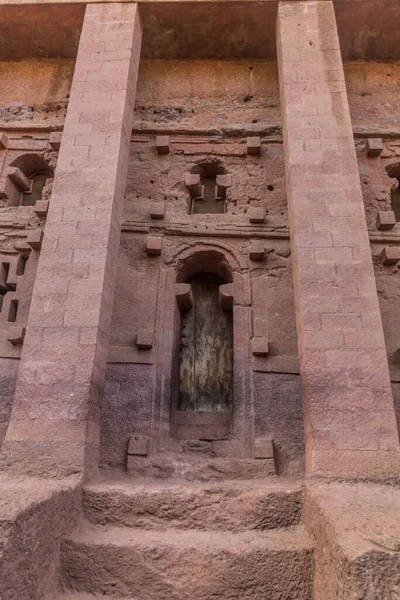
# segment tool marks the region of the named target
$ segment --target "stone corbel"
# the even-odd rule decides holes
[[[192,289],[190,284],[186,283],[176,283],[175,286],[175,294],[178,306],[180,310],[188,310],[193,307],[193,302],[194,304]]]
[[[400,260],[400,247],[386,246],[388,247],[384,247],[381,253],[381,260],[384,265],[388,266],[392,266],[397,264]]]
[[[185,184],[189,191],[191,198],[193,199],[202,197],[202,189],[200,175],[196,174],[186,173],[185,176]]]
[[[219,287],[219,301],[221,309],[225,311],[233,311],[234,291],[232,282],[227,284],[224,284]]]
[[[383,142],[381,138],[368,138],[366,142],[366,146],[367,156],[370,157],[379,157],[383,151],[384,147],[383,146]]]
[[[376,222],[376,226],[379,231],[389,230],[395,227],[396,223],[395,213],[392,211],[379,211],[377,215]]]
[[[17,167],[10,167],[7,171],[7,176],[17,188],[21,192],[25,192],[29,191],[31,187],[31,183],[21,170]]]
[[[216,199],[225,199],[227,190],[229,188],[232,186],[232,176],[229,174],[221,174],[216,176],[216,191],[215,195]]]
[[[7,149],[8,145],[8,136],[4,133],[0,133],[0,150],[2,150]]]

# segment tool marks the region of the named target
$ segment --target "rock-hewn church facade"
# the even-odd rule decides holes
[[[400,310],[400,55],[399,0],[160,0],[87,2],[2,0],[0,10],[0,600],[228,600],[400,600]]]

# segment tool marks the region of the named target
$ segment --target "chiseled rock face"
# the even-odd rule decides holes
[[[259,480],[216,483],[184,483],[149,480],[148,483],[129,485],[106,483],[85,487],[83,498],[84,512],[89,521],[96,524],[108,524],[116,526],[128,526],[143,529],[154,529],[165,530],[173,526],[178,529],[219,530],[235,531],[254,530],[263,530],[296,525],[300,521],[302,506],[302,492],[299,483],[282,482],[269,478],[267,483],[263,483]]]
[[[301,528],[262,533],[249,532],[238,534],[224,532],[166,531],[166,532],[94,527],[85,525],[71,537],[64,540],[62,546],[62,582],[77,592],[109,594],[153,600],[180,600],[193,598],[207,600],[212,597],[223,599],[246,598],[253,600],[282,600],[289,597],[298,600],[311,600],[313,568],[312,548],[308,537]]]

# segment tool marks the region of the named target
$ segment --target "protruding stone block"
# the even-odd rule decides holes
[[[234,298],[233,289],[233,283],[227,283],[229,284],[224,284],[219,287],[219,301],[221,309],[225,311],[231,311],[233,308],[233,302]]]
[[[250,221],[250,223],[264,223],[265,215],[265,211],[263,207],[250,207],[247,213]]]
[[[251,260],[255,261],[259,261],[264,260],[265,256],[265,249],[263,241],[259,240],[255,240],[251,242],[250,247],[249,255]]]
[[[377,229],[381,231],[388,230],[392,229],[396,224],[396,220],[394,211],[379,211],[377,215],[376,223]]]
[[[8,167],[7,175],[9,178],[20,191],[23,192],[29,191],[31,187],[31,183],[22,171],[17,167]]]
[[[161,220],[165,218],[165,203],[153,203],[150,208],[150,215],[151,219],[156,220]]]
[[[149,452],[149,440],[148,436],[135,435],[131,435],[129,439],[128,451],[128,455],[147,456]]]
[[[225,199],[227,190],[229,188],[232,186],[232,175],[230,174],[220,174],[216,176],[216,197],[219,198]]]
[[[381,138],[368,138],[366,142],[366,146],[367,154],[370,157],[379,157],[381,154],[383,150],[383,143]]]
[[[400,260],[400,247],[396,246],[387,246],[382,250],[381,257],[383,264],[388,266],[397,264]]]
[[[31,252],[32,248],[31,247],[27,242],[26,240],[16,240],[14,243],[14,247],[16,251],[20,252],[25,254]]]
[[[253,337],[252,342],[252,354],[255,356],[267,356],[269,353],[269,342],[267,337]]]
[[[154,333],[153,329],[141,328],[139,328],[137,339],[136,343],[138,348],[143,349],[151,349],[153,346],[153,341]]]
[[[186,173],[184,181],[186,186],[190,192],[191,198],[199,198],[202,194],[202,189],[200,175],[196,174]]]
[[[162,249],[162,238],[158,236],[148,236],[147,238],[146,245],[146,249],[147,255],[152,256],[156,256],[161,255]]]
[[[156,139],[156,149],[158,154],[162,155],[169,154],[170,150],[170,137],[167,135],[163,136],[157,136]]]
[[[29,232],[28,236],[26,241],[32,249],[40,249],[42,244],[43,236],[44,235],[43,230],[39,229],[37,229]]]
[[[36,215],[40,217],[43,217],[47,215],[49,207],[49,201],[47,200],[40,200],[36,202],[36,203],[33,210]]]
[[[23,344],[26,328],[21,326],[14,326],[9,329],[7,333],[7,340],[14,345],[19,345]]]
[[[193,307],[193,294],[191,286],[189,283],[176,283],[175,286],[175,291],[177,303],[181,311],[182,310],[188,310]]]
[[[252,137],[248,137],[247,140],[247,154],[250,155],[259,155],[261,151],[261,141],[260,137],[256,136]]]
[[[0,133],[0,150],[6,149],[8,145],[8,136],[4,133]]]
[[[255,438],[254,443],[254,458],[259,459],[269,459],[274,458],[273,443],[272,438],[261,437],[263,438]]]
[[[49,143],[52,149],[56,151],[58,151],[60,148],[62,136],[62,132],[51,132],[50,135],[49,139]]]

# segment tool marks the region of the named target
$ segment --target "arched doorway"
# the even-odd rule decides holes
[[[210,273],[199,273],[189,278],[193,296],[193,306],[188,310],[182,312],[181,323],[180,360],[178,403],[178,410],[211,412],[230,411],[232,407],[233,330],[232,313],[221,309],[219,299],[219,287],[225,283],[224,279],[218,275]]]
[[[202,270],[185,280],[190,286],[192,297],[191,307],[181,311],[181,319],[179,353],[179,375],[177,401],[177,409],[175,413],[175,435],[181,439],[216,440],[229,438],[232,424],[233,392],[233,316],[231,310],[222,310],[220,302],[220,286],[226,284],[226,280],[220,275]]]

